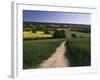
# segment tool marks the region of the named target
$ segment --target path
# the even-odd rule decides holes
[[[68,61],[65,56],[64,53],[65,55],[66,49],[65,45],[66,41],[64,41],[64,43],[63,41],[59,47],[58,46],[55,52],[54,54],[53,52],[53,54],[50,58],[46,60],[41,64],[40,63],[40,68],[48,68],[61,67],[68,67],[69,66]]]

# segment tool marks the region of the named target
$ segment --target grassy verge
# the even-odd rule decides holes
[[[67,43],[66,41],[67,50],[67,53],[65,54],[69,61],[71,67],[72,66],[90,66],[91,64],[91,60],[90,47],[90,38],[69,38]]]
[[[32,68],[37,68],[39,64],[51,56],[55,50],[65,39],[47,39],[43,40],[32,40],[24,41],[23,44],[23,68],[25,69],[29,68],[27,69]]]

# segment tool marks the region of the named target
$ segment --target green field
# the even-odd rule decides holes
[[[91,39],[90,34],[91,33],[87,33],[72,31],[68,31],[70,32],[66,32],[68,42],[66,44],[67,49],[68,49],[66,54],[65,54],[69,61],[70,65],[70,66],[74,67],[72,66],[90,66],[91,64],[91,55],[90,48],[91,50],[91,46],[90,42],[91,44],[90,37]],[[71,36],[72,34],[76,34],[77,37],[76,38],[72,38]]]
[[[55,51],[58,46],[65,40],[67,40],[66,44],[65,45],[67,49],[67,50],[65,54],[66,57],[69,61],[70,66],[90,66],[91,64],[91,60],[90,47],[91,49],[90,44],[90,33],[86,33],[74,31],[68,31],[64,32],[66,33],[66,38],[59,38],[49,39],[33,40],[24,40],[23,43],[23,69],[25,69],[38,68],[40,63],[41,63],[45,60],[49,58]],[[78,37],[74,38],[72,37],[72,34],[74,34]]]
[[[37,68],[41,62],[42,62],[50,57],[56,49],[61,43],[62,42],[66,39],[46,39],[44,40],[32,40],[24,41],[23,44],[23,68],[25,69],[29,68],[27,69],[32,68]]]
[[[90,34],[88,33],[79,32],[75,31],[66,31],[66,35],[69,39],[70,38],[72,34],[76,34],[78,38],[79,37],[90,37]]]
[[[67,41],[66,45],[68,49],[66,55],[66,56],[68,59],[70,63],[70,66],[90,66],[91,64],[91,58],[90,47],[91,49],[90,44],[90,37],[87,37],[83,38],[68,38],[68,43]]]
[[[68,40],[71,44],[73,46],[84,49],[89,50],[90,46],[90,38],[68,38]]]
[[[76,47],[88,50],[90,50],[90,37],[91,39],[90,33],[85,33],[73,31],[68,31],[70,32],[66,32],[67,38],[67,39],[73,47]],[[76,38],[72,38],[71,36],[72,34],[76,34],[77,37]],[[80,37],[81,36],[83,37]]]

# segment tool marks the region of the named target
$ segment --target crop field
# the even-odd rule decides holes
[[[37,68],[39,65],[41,63],[45,60],[49,58],[53,53],[54,51],[55,53],[56,48],[66,39],[47,39],[43,40],[32,40],[24,41],[23,44],[23,55],[24,53],[23,58],[23,66],[24,64],[23,68],[26,69],[33,68]]]
[[[91,47],[90,42],[90,38],[88,37],[84,37],[86,38],[69,38],[67,43],[66,44],[66,45],[68,49],[67,54],[66,52],[66,56],[69,60],[70,64],[70,66],[74,67],[72,66],[90,66],[91,64],[91,50],[90,52]]]
[[[76,34],[78,38],[79,36],[80,38],[83,37],[90,37],[90,34],[88,33],[79,32],[75,31],[66,31],[66,37],[70,38],[72,34]]]
[[[34,33],[31,31],[24,31],[23,33],[23,37],[24,41],[26,38],[26,40],[31,39],[36,39],[43,38],[41,39],[46,38],[52,38],[54,36],[50,34],[46,34],[42,31],[38,31],[35,33]]]
[[[87,50],[90,48],[90,38],[69,38],[68,40],[71,44],[72,46],[79,47],[84,49],[88,49]]]
[[[22,34],[23,36],[23,69],[27,69],[46,68],[50,68],[67,67],[73,67],[86,66],[90,66],[91,64],[91,16],[90,14],[80,13],[70,12],[48,11],[30,10],[23,10],[23,22],[22,20],[23,26]]]
[[[24,64],[23,68],[25,69],[38,68],[40,63],[41,63],[45,60],[49,58],[55,51],[58,46],[65,40],[69,41],[67,43],[66,41],[66,46],[67,50],[65,54],[66,57],[69,61],[70,66],[74,67],[75,66],[90,66],[91,64],[91,60],[90,47],[91,49],[90,45],[91,47],[90,42],[90,33],[86,33],[74,31],[66,31],[65,34],[66,32],[66,37],[68,38],[64,38],[50,39],[34,40],[24,40],[23,45],[23,66]],[[75,38],[72,37],[72,34],[76,34],[77,37]]]
[[[70,24],[70,27],[67,26],[69,25],[64,24],[64,25],[52,23],[39,23],[31,22],[33,23],[27,22],[24,23],[23,32],[23,69],[27,69],[40,68],[40,64],[52,57],[53,54],[56,53],[57,50],[56,49],[64,40],[68,41],[64,43],[66,45],[62,48],[66,47],[65,55],[66,61],[68,58],[69,63],[69,67],[86,66],[90,66],[91,64],[91,50],[90,52],[91,46],[91,33],[90,35],[91,29],[89,25],[78,25],[77,23],[77,27],[74,25]],[[58,63],[59,62],[62,62],[60,61],[58,59]],[[53,62],[57,62],[57,61],[53,61]],[[65,66],[67,64],[66,62]],[[65,25],[65,27],[63,26]],[[60,54],[59,52],[58,54]]]

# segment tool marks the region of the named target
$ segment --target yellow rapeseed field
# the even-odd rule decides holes
[[[36,33],[34,33],[31,31],[24,31],[23,34],[23,38],[34,38],[32,39],[37,38],[49,38],[54,36],[51,34],[46,34],[42,31],[36,31]]]

